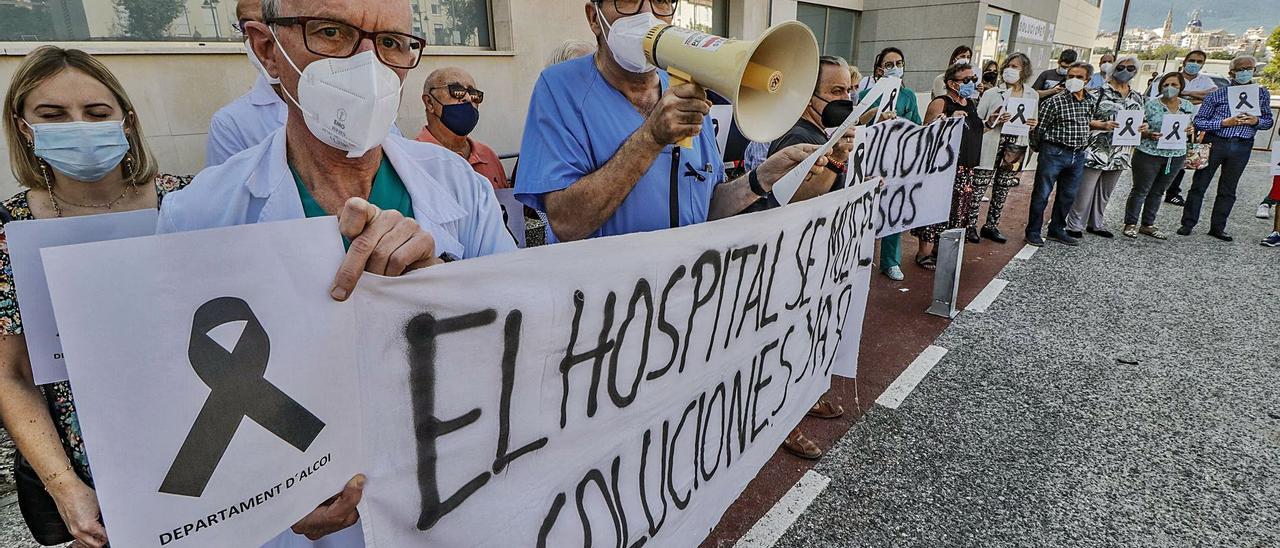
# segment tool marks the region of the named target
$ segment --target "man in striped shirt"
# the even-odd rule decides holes
[[[1189,236],[1199,220],[1203,198],[1217,171],[1221,168],[1222,175],[1219,181],[1208,234],[1220,240],[1229,242],[1234,240],[1226,231],[1227,221],[1235,202],[1237,185],[1249,161],[1256,132],[1270,130],[1274,123],[1270,108],[1270,93],[1264,88],[1260,89],[1260,105],[1262,113],[1261,117],[1242,114],[1233,115],[1228,93],[1230,89],[1223,87],[1207,95],[1194,121],[1196,128],[1207,133],[1205,141],[1212,144],[1208,164],[1196,173],[1186,201],[1178,235]],[[1239,86],[1252,84],[1257,62],[1252,56],[1241,56],[1233,60],[1229,76],[1233,84]]]

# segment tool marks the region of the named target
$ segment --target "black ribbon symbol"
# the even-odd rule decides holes
[[[1126,119],[1125,123],[1125,127],[1120,131],[1119,135],[1130,135],[1137,136],[1136,132],[1133,126],[1136,120],[1136,119],[1131,117]]]
[[[1242,91],[1239,95],[1239,101],[1236,108],[1237,110],[1250,109],[1256,108],[1249,101],[1249,93],[1246,91]]]
[[[1010,122],[1019,122],[1027,125],[1028,121],[1025,115],[1026,113],[1026,103],[1019,103],[1018,105],[1016,114],[1011,118]]]
[[[1170,133],[1165,136],[1166,140],[1174,140],[1178,141],[1182,140],[1181,133],[1181,122],[1175,122]]]
[[[305,451],[325,426],[324,422],[264,378],[270,351],[269,336],[246,302],[236,297],[221,297],[207,302],[198,308],[194,316],[188,354],[193,370],[211,391],[172,464],[159,491],[163,493],[200,497],[244,417],[249,418],[300,451]],[[209,336],[209,332],[219,326],[236,321],[247,321],[244,330],[230,353]]]

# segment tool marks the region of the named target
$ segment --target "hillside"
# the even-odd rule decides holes
[[[1225,29],[1229,32],[1240,34],[1247,28],[1261,25],[1271,29],[1280,25],[1280,10],[1275,10],[1276,0],[1171,0],[1131,0],[1129,27],[1157,28],[1162,26],[1172,3],[1174,31],[1179,33],[1185,26],[1192,11],[1197,8],[1202,11],[1201,19],[1206,30]],[[1116,31],[1120,23],[1123,0],[1104,0],[1100,31]]]

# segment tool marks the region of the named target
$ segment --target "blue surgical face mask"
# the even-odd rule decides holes
[[[1245,85],[1251,83],[1254,77],[1254,70],[1250,69],[1251,70],[1246,70],[1236,71],[1234,79],[1237,84]]]
[[[897,67],[895,66],[885,71],[884,74],[887,77],[892,77],[901,78],[904,74],[904,69],[901,67]]]
[[[1198,74],[1202,68],[1202,64],[1194,62],[1189,62],[1185,64],[1184,70],[1187,74],[1194,75]]]
[[[977,83],[965,83],[960,86],[957,92],[961,97],[968,98],[974,98],[978,95],[977,90]]]
[[[441,123],[450,131],[456,135],[463,136],[469,135],[477,125],[479,120],[479,110],[469,101],[464,103],[447,105],[442,105],[442,112],[440,116]]]
[[[122,121],[102,122],[68,122],[64,123],[28,124],[34,134],[34,154],[45,161],[56,171],[72,179],[83,182],[98,182],[119,165],[130,149]]]
[[[1180,95],[1181,91],[1179,87],[1172,85],[1167,86],[1162,89],[1163,96],[1167,99],[1171,99]]]

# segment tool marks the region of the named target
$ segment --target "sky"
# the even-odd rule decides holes
[[[1201,17],[1205,30],[1223,29],[1240,35],[1248,27],[1264,26],[1269,30],[1280,25],[1280,0],[1131,0],[1129,27],[1158,28],[1162,26],[1171,6],[1174,12],[1174,31],[1181,31],[1189,19],[1188,14],[1196,8],[1202,11]],[[1103,0],[1103,11],[1099,31],[1116,31],[1119,27],[1124,0]]]

